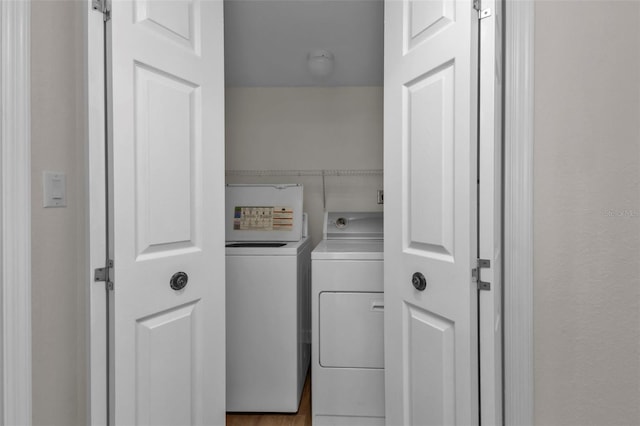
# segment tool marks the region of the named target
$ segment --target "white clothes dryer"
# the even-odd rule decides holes
[[[310,358],[310,239],[303,235],[302,185],[227,185],[226,198],[227,221],[226,238],[226,363],[226,410],[234,412],[297,412]]]
[[[383,279],[383,212],[354,213],[350,212],[325,212],[324,238],[312,252],[312,413],[314,425],[385,425],[383,316],[384,308]]]

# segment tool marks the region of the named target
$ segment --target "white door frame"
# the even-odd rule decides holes
[[[503,286],[504,337],[503,341],[504,425],[532,425],[534,404],[533,345],[533,178],[534,108],[534,0],[507,0],[505,15],[505,62],[504,137],[505,143],[503,155],[504,169],[503,251],[504,255]]]
[[[31,221],[30,110],[30,2],[25,0],[0,1],[0,54],[1,58],[0,79],[0,134],[0,217],[2,242],[0,248],[0,268],[1,272],[0,293],[0,401],[0,424],[13,425],[31,425]]]
[[[0,305],[0,398],[0,418],[4,424],[31,424],[31,309],[30,158],[30,0],[0,1],[0,38],[1,72],[0,161],[0,215],[2,226]],[[505,104],[504,273],[504,355],[505,425],[531,425],[533,421],[533,182],[532,170],[533,154],[533,70],[534,4],[532,0],[510,0],[506,2],[505,49]]]
[[[103,14],[92,8],[91,0],[85,0],[81,2],[83,9],[85,71],[84,102],[86,126],[85,170],[90,171],[86,175],[87,200],[85,229],[87,246],[87,262],[83,271],[88,288],[86,302],[89,327],[87,331],[87,352],[86,356],[88,368],[87,399],[87,424],[94,426],[107,425],[108,397],[107,388],[108,384],[107,369],[108,356],[107,333],[107,294],[104,282],[94,282],[93,277],[95,269],[105,267],[107,256],[106,156],[105,87],[104,27]]]

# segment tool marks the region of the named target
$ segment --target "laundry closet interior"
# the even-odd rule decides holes
[[[384,5],[381,0],[303,1],[260,1],[226,0],[224,4],[225,48],[225,155],[227,194],[227,230],[233,227],[228,218],[235,210],[236,228],[239,231],[240,207],[280,206],[277,202],[229,201],[229,190],[236,185],[257,184],[273,190],[268,184],[301,184],[309,250],[313,250],[322,240],[326,212],[376,212],[381,219],[383,179],[383,59]],[[227,322],[241,306],[252,306],[234,298],[246,297],[229,291],[235,276],[229,261],[233,256],[227,248]],[[287,409],[246,408],[241,404],[229,410],[232,381],[229,376],[230,354],[227,350],[227,410],[233,412],[292,412]],[[233,319],[227,325],[227,346],[237,331]],[[310,343],[310,330],[303,331],[302,339]],[[307,294],[301,303],[310,305],[313,295]],[[256,240],[270,239],[258,230]],[[334,225],[345,214],[337,214],[333,220]],[[237,240],[226,231],[228,243]],[[311,286],[310,271],[304,286]],[[250,232],[244,240],[254,242]],[[374,224],[379,227],[381,240],[382,221]],[[251,252],[250,256],[260,256],[260,252]],[[266,354],[263,369],[268,365]],[[240,270],[253,267],[238,266]]]
[[[321,240],[323,210],[382,210],[382,205],[377,204],[377,190],[383,189],[383,2],[378,0],[312,1],[259,1],[225,0],[225,111],[227,183],[299,183],[304,185],[304,209],[309,215],[309,229],[314,246]],[[333,54],[333,71],[326,77],[314,78],[309,68],[308,57],[320,49]],[[323,178],[317,174],[326,169],[325,186],[326,207],[323,203]]]

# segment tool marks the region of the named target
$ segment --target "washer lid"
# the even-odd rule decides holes
[[[301,240],[293,242],[282,242],[283,245],[273,246],[261,246],[253,244],[249,245],[239,242],[227,242],[225,246],[225,252],[227,257],[240,256],[248,256],[252,257],[263,256],[297,256],[310,246],[311,242],[310,237],[303,237]]]
[[[379,240],[322,240],[311,253],[312,260],[373,260],[382,261],[384,256],[384,246],[383,241]]]

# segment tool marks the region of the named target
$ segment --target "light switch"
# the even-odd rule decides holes
[[[58,172],[49,172],[45,171],[43,174],[43,179],[44,207],[66,207],[66,174]]]

